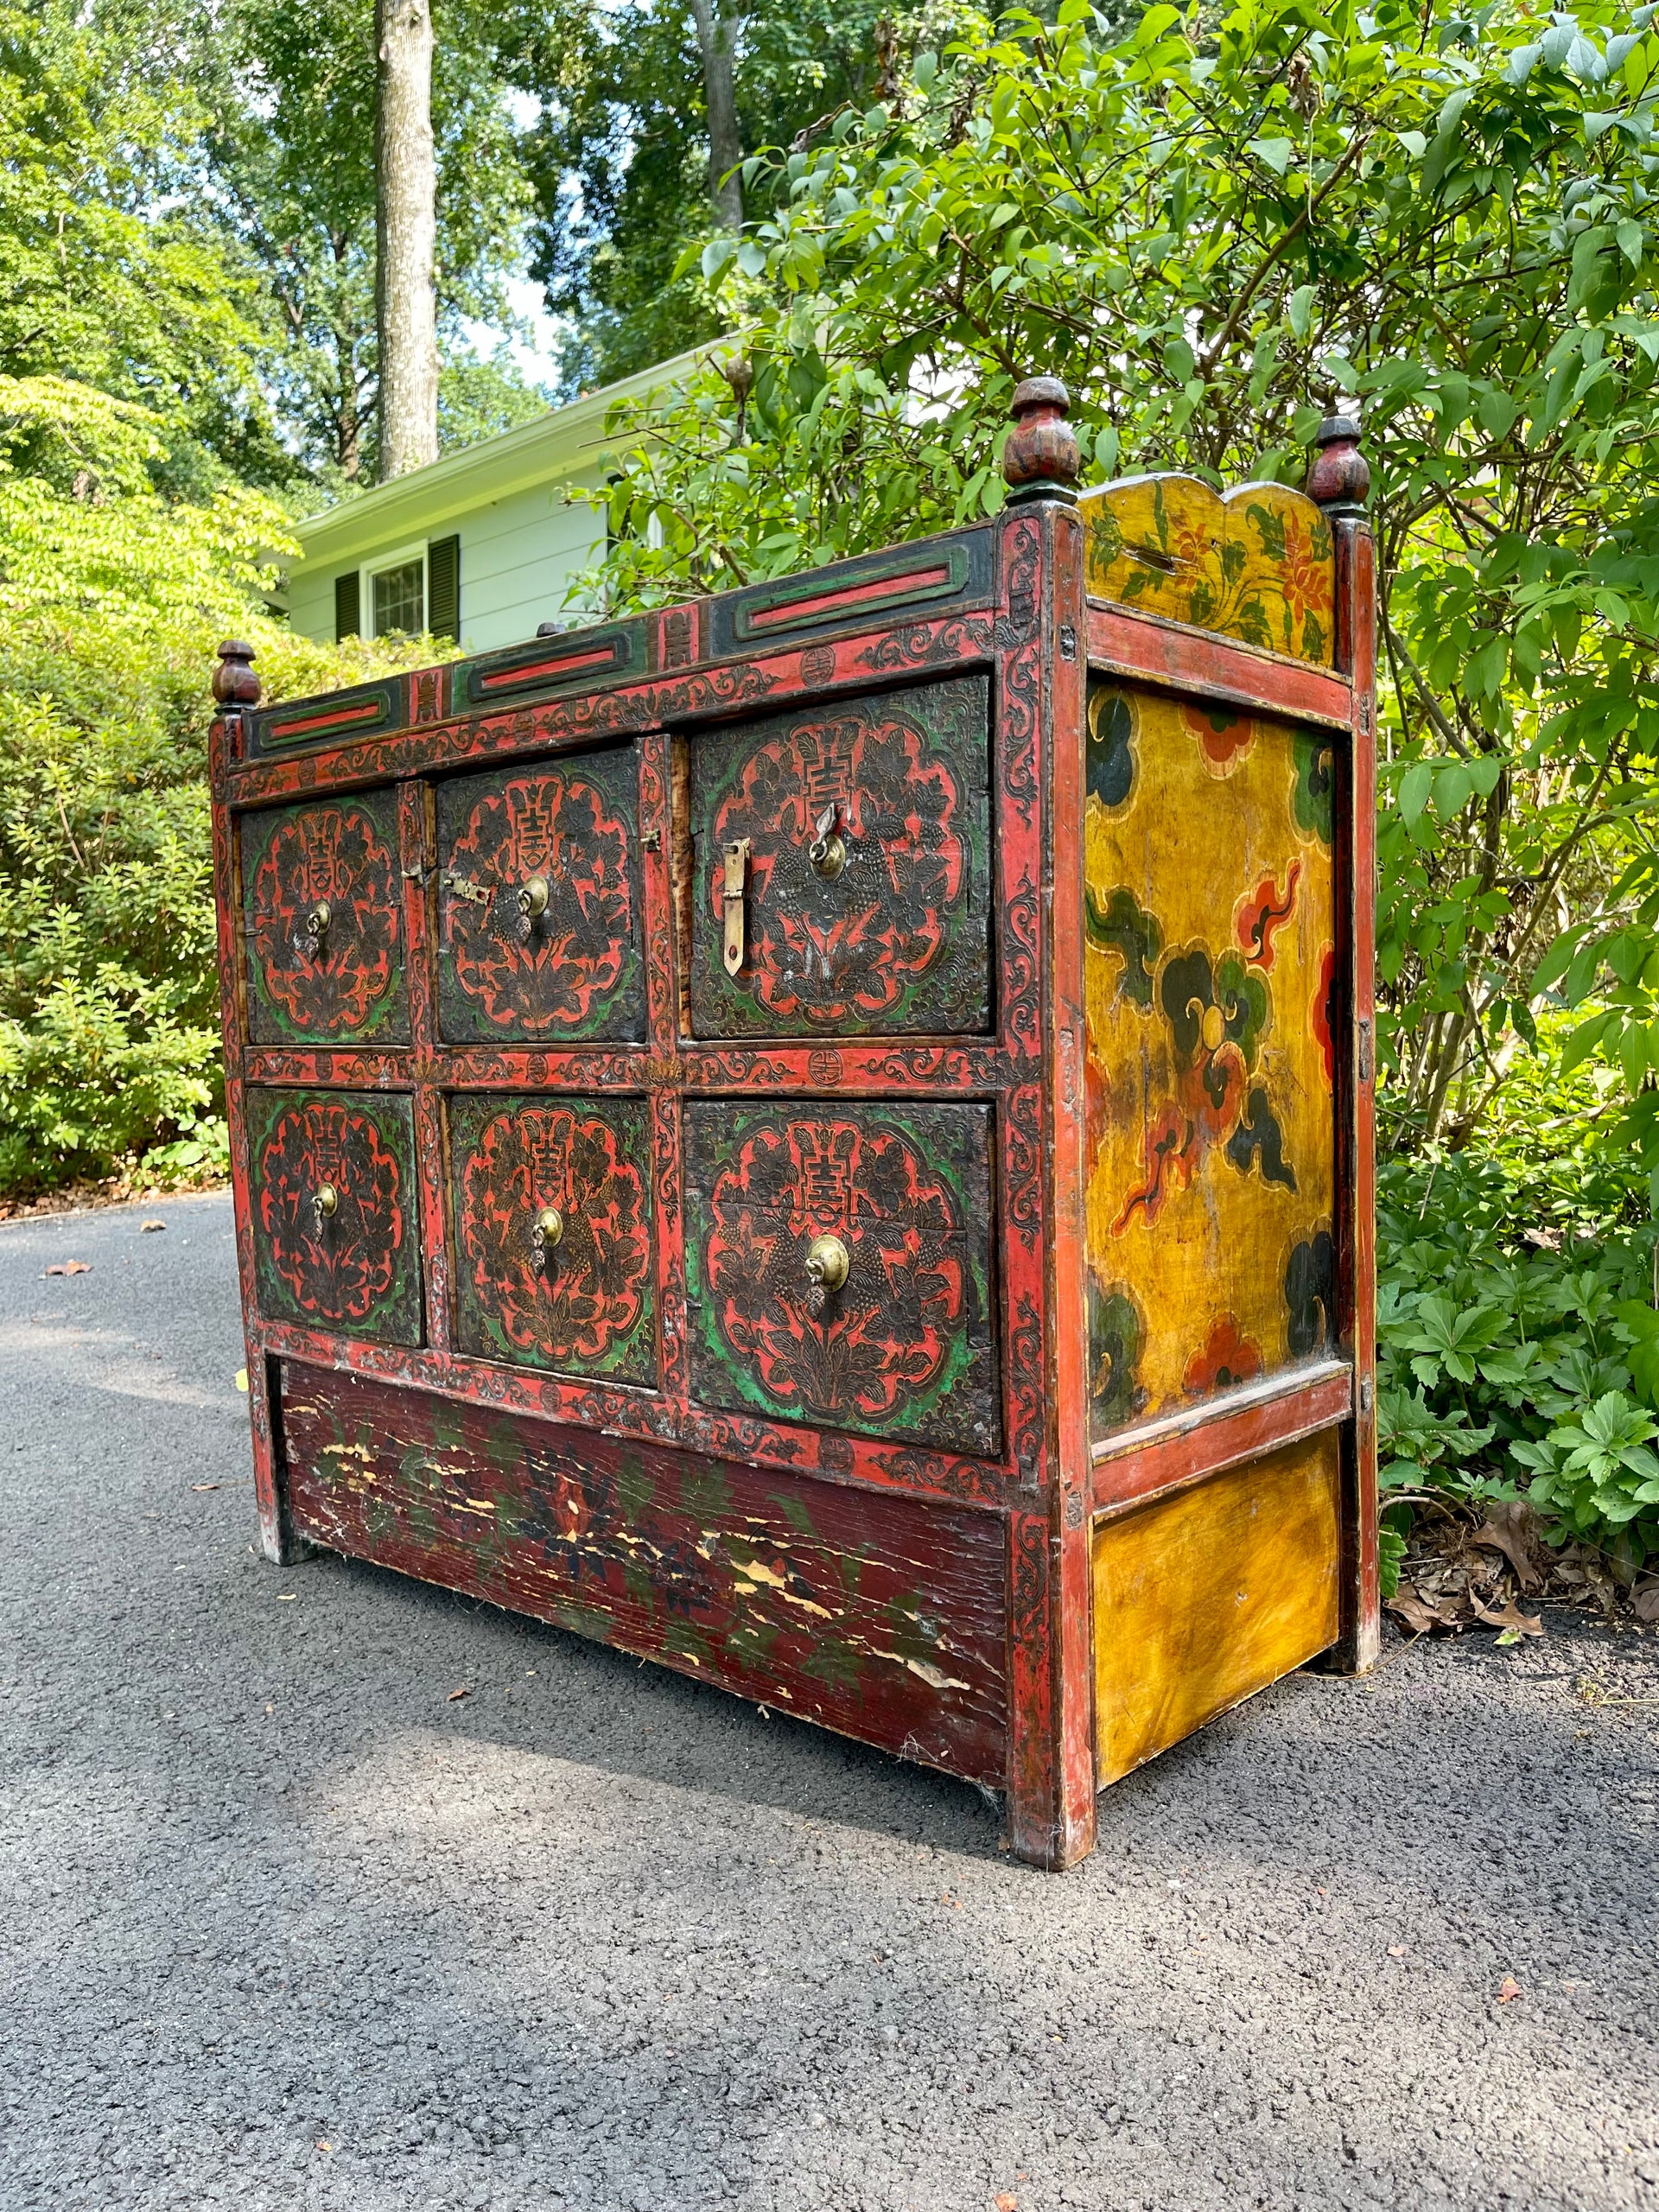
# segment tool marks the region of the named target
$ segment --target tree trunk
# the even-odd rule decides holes
[[[719,0],[691,0],[702,60],[709,145],[709,170],[710,202],[717,226],[734,232],[742,227],[743,215],[741,181],[736,168],[742,159],[735,107],[734,60],[736,11]]]
[[[438,363],[435,326],[435,163],[431,118],[433,31],[430,0],[377,0],[377,269],[376,276],[380,397],[380,480],[385,482],[437,459]]]

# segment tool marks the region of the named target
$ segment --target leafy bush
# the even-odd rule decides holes
[[[167,499],[150,481],[159,447],[153,419],[82,386],[0,378],[0,1195],[24,1194],[130,1165],[158,1181],[209,1171],[224,1158],[220,1044],[206,746],[215,645],[229,630],[251,637],[272,696],[326,689],[397,661],[435,657],[429,639],[399,649],[320,647],[293,637],[257,605],[265,550],[288,543],[281,512],[246,492],[201,504]]]
[[[1385,1162],[1379,1187],[1379,1423],[1384,1497],[1432,1493],[1466,1503],[1527,1495],[1560,1536],[1578,1535],[1603,1547],[1630,1570],[1659,1553],[1659,1312],[1655,1312],[1656,1233],[1649,1180],[1598,1147],[1599,1123],[1618,1077],[1586,1066],[1561,1074],[1554,1031],[1478,1150]]]

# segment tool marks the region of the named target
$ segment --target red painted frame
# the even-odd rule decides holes
[[[847,630],[713,656],[708,602],[648,616],[646,668],[636,679],[518,707],[492,706],[295,753],[248,760],[238,709],[214,721],[210,751],[227,1095],[257,1487],[264,1550],[282,1560],[303,1541],[289,1523],[275,1363],[368,1375],[459,1400],[855,1488],[901,1492],[998,1516],[1006,1528],[1009,1837],[1018,1855],[1048,1866],[1069,1865],[1090,1851],[1096,1834],[1090,1545],[1096,1516],[1322,1427],[1344,1423],[1347,1499],[1343,1661],[1363,1667],[1376,1646],[1370,1077],[1359,1024],[1370,1021],[1373,785],[1370,536],[1361,522],[1338,524],[1338,671],[1281,658],[1212,634],[1084,600],[1082,524],[1066,504],[1039,499],[997,522],[994,601],[953,613],[870,607],[849,592]],[[1084,683],[1091,664],[1139,680],[1351,732],[1341,874],[1352,1042],[1342,1101],[1344,1359],[1315,1376],[1297,1370],[1090,1457],[1085,1332],[1083,893]],[[673,880],[675,745],[700,723],[974,668],[992,672],[996,1031],[987,1038],[723,1044],[684,1037],[682,923]],[[995,1109],[1004,1452],[982,1459],[715,1411],[691,1401],[686,1351],[680,1127],[687,1097],[737,1095],[988,1100]],[[436,1036],[433,988],[435,836],[430,775],[626,738],[637,744],[647,969],[646,1043],[558,1048],[443,1047]],[[659,1389],[592,1383],[459,1356],[452,1350],[445,1091],[603,1090],[646,1096],[653,1130]],[[275,1323],[257,1312],[244,1107],[247,1084],[407,1090],[415,1100],[428,1340],[410,1351]],[[412,1039],[408,1047],[334,1052],[248,1046],[235,821],[245,810],[386,782],[398,784]],[[425,714],[459,687],[408,687]]]

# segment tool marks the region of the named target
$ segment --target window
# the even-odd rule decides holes
[[[423,548],[419,552],[401,558],[394,564],[373,569],[371,575],[372,635],[378,637],[392,631],[419,636],[426,628],[426,554]]]

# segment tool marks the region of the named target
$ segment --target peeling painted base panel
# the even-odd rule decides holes
[[[287,1363],[282,1371],[282,1423],[295,1531],[315,1544],[472,1595],[617,1646],[900,1755],[978,1782],[1001,1784],[1007,1739],[1005,1533],[1001,1518],[596,1435],[414,1389]]]

